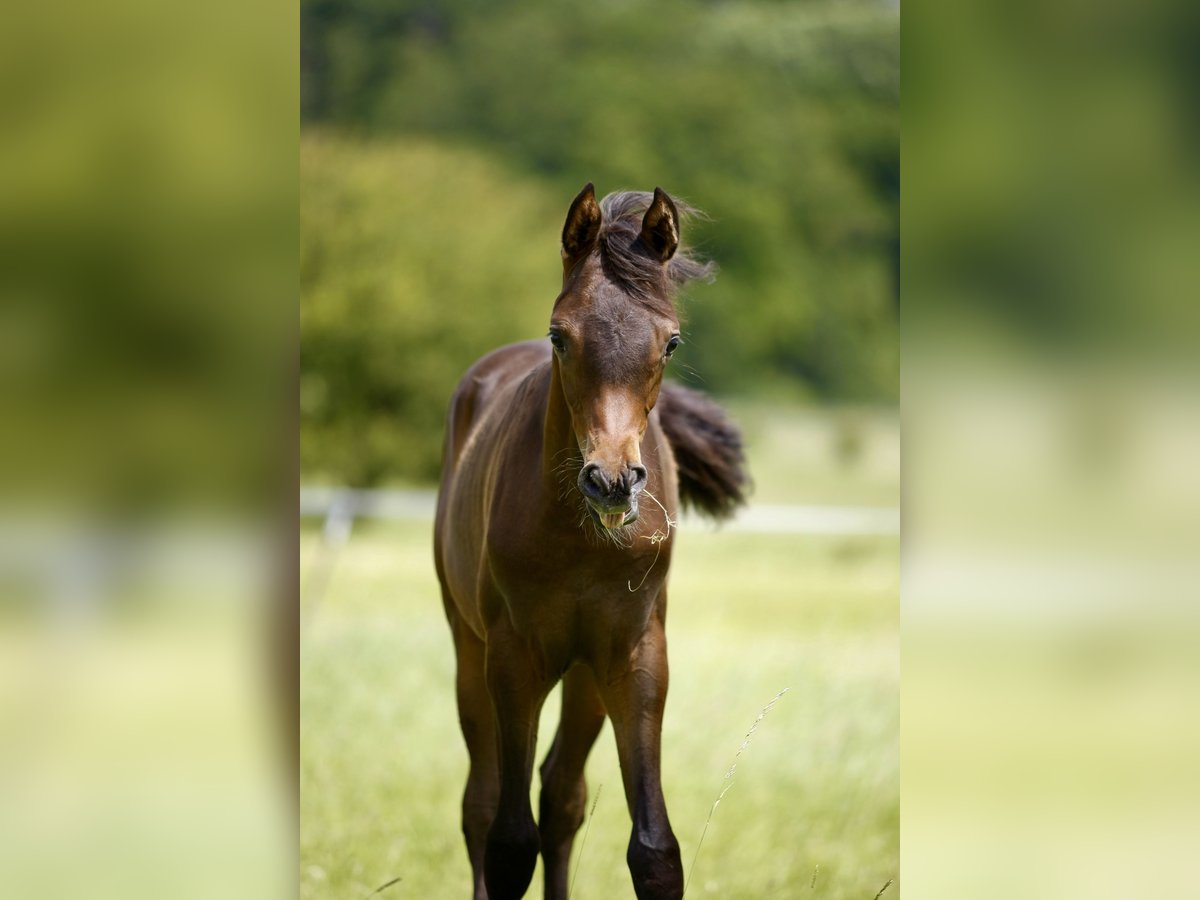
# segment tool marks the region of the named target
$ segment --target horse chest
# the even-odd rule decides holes
[[[558,664],[631,649],[640,638],[659,599],[666,574],[665,554],[647,554],[620,548],[595,548],[586,542],[568,552],[538,549],[521,540],[519,535],[509,531],[499,540],[489,540],[489,572],[496,605],[493,614],[503,614],[516,632],[530,644],[540,646]]]

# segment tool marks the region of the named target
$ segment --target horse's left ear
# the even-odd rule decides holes
[[[671,198],[660,188],[656,186],[652,201],[643,219],[640,237],[643,243],[660,262],[665,263],[671,259],[679,246],[679,218],[677,210]]]

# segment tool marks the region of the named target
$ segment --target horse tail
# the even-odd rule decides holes
[[[705,395],[677,384],[664,382],[657,404],[659,419],[673,451],[678,473],[680,498],[683,505],[716,520],[728,519],[744,503],[750,480],[745,465],[741,433],[722,408]]]

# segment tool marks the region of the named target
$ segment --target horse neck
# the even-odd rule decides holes
[[[562,468],[567,460],[579,455],[579,449],[573,431],[570,411],[562,389],[557,360],[552,360],[543,429],[543,451],[542,468],[543,482],[553,496],[559,493]]]

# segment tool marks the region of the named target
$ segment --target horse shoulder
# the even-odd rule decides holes
[[[513,431],[521,420],[538,418],[534,411],[523,417],[517,414],[523,392],[528,390],[528,377],[548,356],[544,341],[507,345],[483,357],[470,368],[459,383],[450,403],[435,537],[439,569],[462,614],[478,632],[488,616],[490,585],[487,561],[488,532],[495,526],[494,493],[500,474],[514,454]]]
[[[506,345],[483,356],[470,367],[459,382],[451,398],[447,426],[446,453],[444,462],[443,483],[462,457],[487,413],[504,393],[549,357],[549,349],[545,341],[538,340]]]

